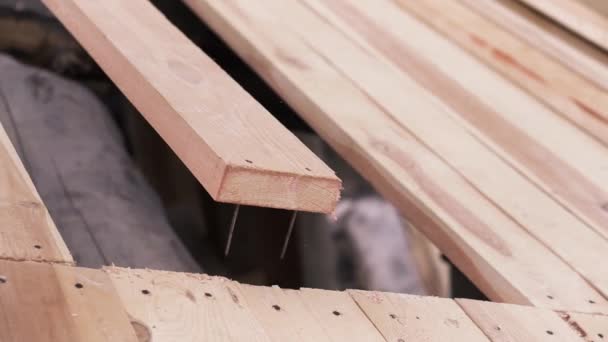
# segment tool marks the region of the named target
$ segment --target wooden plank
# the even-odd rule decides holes
[[[333,341],[386,341],[373,324],[361,310],[348,293],[343,291],[331,291],[316,289],[303,288],[298,291],[290,290],[286,290],[290,295],[297,294],[308,310],[308,314],[314,317],[324,330],[329,338]]]
[[[608,179],[608,150],[559,118],[467,54],[390,3],[386,2],[358,2],[351,7],[339,2],[325,2],[334,12],[345,17],[347,22],[405,73],[420,82],[432,95],[410,86],[406,93],[414,95],[398,97],[398,93],[407,87],[407,83],[397,78],[394,71],[375,62],[381,55],[368,56],[343,43],[337,54],[331,46],[339,44],[336,39],[325,46],[324,53],[340,59],[337,64],[391,111],[396,119],[408,128],[485,195],[535,237],[569,264],[603,294],[608,297],[608,273],[597,271],[593,261],[605,258],[608,248],[608,240],[602,239],[598,231],[608,237],[608,213],[605,209],[608,192],[601,178]],[[594,225],[596,233],[580,220],[579,207],[594,211],[599,223]],[[416,120],[404,114],[415,105],[426,114]],[[375,65],[374,75],[352,66],[356,64]],[[594,195],[585,199],[577,195],[582,185]],[[325,18],[344,30],[334,17],[322,13]],[[432,101],[439,99],[447,108],[433,105]],[[573,240],[581,241],[581,245],[572,245]],[[569,149],[576,145],[581,153]],[[588,165],[586,169],[579,168],[580,164]],[[359,60],[348,65],[346,57],[351,61]],[[458,123],[459,116],[467,121]],[[314,7],[318,12],[322,10],[319,6]],[[385,39],[373,39],[379,35]],[[528,113],[535,113],[533,119]],[[540,191],[535,184],[545,191]]]
[[[107,275],[103,271],[40,263],[0,261],[0,341],[48,341],[77,342],[84,341],[97,342],[138,341],[128,318]]]
[[[434,297],[420,297],[402,294],[396,294],[376,292],[358,291],[352,290],[348,292],[388,341],[416,341],[420,340],[429,341],[489,341],[486,337],[453,300]]]
[[[471,319],[475,322],[492,341],[499,342],[505,341],[516,342],[541,341],[562,341],[566,342],[583,341],[574,330],[570,329],[566,323],[553,311],[531,307],[507,304],[500,304],[464,299],[457,299],[456,301]]]
[[[497,24],[517,35],[521,39],[579,73],[605,90],[608,90],[608,56],[602,51],[559,25],[518,2],[511,0],[460,0],[487,18],[492,20]]]
[[[556,112],[608,146],[608,114],[604,111],[608,104],[608,93],[568,68],[512,35],[456,1],[446,1],[428,0],[419,2],[399,1],[400,6],[416,15],[443,35],[448,37],[522,88],[530,93],[549,106]],[[602,213],[603,218],[608,217]]]
[[[573,307],[578,310],[594,312],[606,306],[606,301],[558,258],[523,230],[466,180],[420,142],[424,135],[413,136],[399,118],[379,105],[379,100],[358,88],[335,63],[342,63],[369,73],[368,77],[378,77],[374,83],[387,84],[400,71],[391,69],[381,74],[375,64],[360,63],[360,52],[353,53],[352,46],[335,38],[339,33],[323,28],[326,24],[315,21],[315,32],[321,36],[315,43],[301,37],[290,25],[296,21],[292,12],[276,18],[267,7],[278,3],[256,2],[256,6],[244,1],[188,0],[188,4],[261,74],[340,154],[352,164],[389,199],[396,203],[414,225],[420,229],[490,297],[495,300],[557,308]],[[386,92],[401,102],[405,98],[411,102],[395,112],[425,113],[409,123],[419,123],[420,119],[433,113],[415,86],[400,84],[393,89],[400,89],[400,93]],[[448,145],[472,140],[466,135],[455,137],[451,131],[462,132],[460,128],[444,118],[433,120],[425,136],[452,137],[444,143]],[[321,41],[342,54],[342,59],[335,61],[315,49]],[[465,146],[464,154],[470,153],[469,146]],[[511,190],[506,192],[517,198]],[[441,133],[435,130],[443,126]],[[588,300],[596,301],[593,306]]]
[[[243,295],[236,284],[226,279],[199,274],[194,274],[109,267],[105,269],[114,284],[126,310],[132,318],[139,335],[147,337],[144,341],[185,341],[265,341],[269,340],[262,328],[244,303]]]
[[[335,174],[210,59],[191,42],[146,0],[123,1],[119,0],[96,1],[80,0],[45,0],[44,2],[74,35],[185,163],[216,201],[317,212],[332,212],[338,199],[341,185]]]
[[[602,0],[519,0],[530,6],[555,20],[572,31],[575,32],[601,47],[608,50],[608,3]]]
[[[73,259],[58,232],[47,210],[43,204],[34,186],[1,124],[0,126],[0,258],[14,260],[32,260],[65,263],[73,263]]]
[[[319,322],[310,313],[296,292],[286,291],[275,286],[271,287],[256,286],[240,284],[240,290],[243,294],[246,302],[253,314],[264,328],[272,341],[330,341],[334,340],[327,333]]]
[[[580,336],[589,342],[600,342],[608,338],[608,316],[596,314],[586,314],[570,312],[568,313],[560,313],[561,318],[570,325],[571,328]]]

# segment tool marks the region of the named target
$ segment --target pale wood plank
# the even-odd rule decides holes
[[[608,105],[608,93],[568,68],[512,35],[456,1],[425,0],[416,2],[406,1],[398,1],[401,6],[416,15],[443,35],[448,37],[522,88],[532,94],[552,108],[556,112],[608,146],[608,115],[605,110]],[[602,218],[608,217],[605,213],[600,213]]]
[[[77,0],[45,0],[44,2],[75,36],[186,164],[216,201],[318,212],[332,212],[338,199],[341,185],[335,174],[209,58],[164,18],[152,4],[144,0],[109,0],[99,1]]]
[[[605,49],[608,49],[608,3],[602,0],[519,0],[557,21],[569,29],[579,34],[592,42]]]
[[[134,322],[141,336],[148,336],[148,340],[161,342],[180,341],[268,341],[269,339],[244,301],[244,296],[238,285],[227,279],[199,274],[194,274],[147,270],[128,269],[112,267],[105,269],[115,286],[125,308]]]
[[[66,263],[73,263],[73,259],[36,190],[29,176],[1,124],[0,126],[0,258],[15,260],[30,260]]]
[[[256,318],[264,328],[271,340],[276,341],[332,341],[332,339],[326,332],[318,321],[311,314],[300,298],[296,291],[286,291],[278,287],[268,287],[240,284],[240,289],[248,306]]]
[[[25,262],[0,261],[0,325],[0,341],[75,342],[101,342],[138,341],[126,313],[123,308],[111,282],[105,273],[98,270],[75,268],[67,266]]]
[[[285,290],[292,294],[296,292],[308,310],[310,315],[314,317],[324,329],[330,339],[334,341],[386,341],[373,324],[362,311],[347,292],[330,291],[317,289],[302,288],[298,291],[290,290]]]
[[[608,191],[600,175],[608,172],[608,150],[559,118],[467,54],[387,1],[359,1],[348,7],[346,2],[323,2],[340,15],[372,45],[386,55],[401,70],[421,83],[429,93],[411,85],[411,81],[397,77],[394,70],[375,61],[380,55],[370,55],[373,51],[342,43],[337,36],[330,41],[329,29],[324,34],[326,44],[316,44],[330,58],[390,111],[393,117],[409,129],[484,194],[535,237],[557,254],[608,297],[608,272],[597,272],[594,262],[606,257],[608,242],[570,212],[582,207],[597,211],[595,217],[602,221],[594,226],[599,232],[608,233],[608,212],[605,207]],[[583,198],[576,195],[583,184],[592,194],[591,198]],[[336,18],[322,13],[325,18],[347,32],[345,26],[338,23]],[[322,9],[320,1],[309,0],[319,14]],[[407,113],[413,108],[426,115],[417,117]],[[578,152],[571,150],[563,145],[579,146]],[[319,27],[323,23],[312,23],[298,25]],[[441,100],[445,106],[433,104],[434,100]],[[367,68],[356,68],[357,64],[371,66]],[[407,95],[397,96],[404,88]],[[584,170],[579,167],[580,163],[588,165]],[[573,246],[574,239],[581,243]],[[461,116],[467,121],[458,122]],[[366,71],[373,67],[373,73]]]
[[[390,199],[399,206],[414,225],[423,230],[487,295],[496,300],[539,305],[554,308],[574,307],[578,310],[593,311],[606,305],[605,300],[559,259],[527,234],[516,224],[434,154],[381,107],[367,93],[363,92],[347,78],[333,61],[314,49],[319,43],[301,37],[291,25],[295,20],[291,13],[278,17],[268,8],[269,2],[256,2],[256,6],[246,1],[187,0],[188,4],[213,27],[338,151]],[[384,82],[400,72],[393,70],[383,73],[356,59],[347,60],[354,56],[350,45],[331,39],[335,50],[344,55],[340,62],[360,69],[378,77]],[[412,107],[404,107],[403,112],[425,113],[428,106],[411,95]],[[338,33],[323,29],[324,23],[315,22],[315,32],[325,37],[335,37]],[[399,86],[402,92],[394,96],[402,100],[412,88]],[[452,136],[431,131],[430,136]],[[446,120],[434,120],[435,124],[445,124]],[[449,140],[448,145],[460,140],[455,138]],[[586,301],[590,299],[597,302],[592,306]],[[475,208],[474,212],[466,208]]]
[[[552,21],[516,1],[510,0],[460,0],[487,18],[492,20],[497,24],[517,35],[521,39],[526,41],[531,45],[558,60],[565,65],[571,68],[608,91],[608,56],[601,50]]]
[[[559,313],[560,317],[569,324],[572,329],[580,336],[589,342],[600,342],[608,339],[608,316],[596,314],[586,314],[570,312],[568,313]]]
[[[557,316],[554,311],[530,307],[507,304],[501,304],[463,299],[457,299],[456,301],[463,309],[466,313],[491,340],[497,342],[509,341],[516,342],[549,341],[562,341],[566,342],[582,341],[575,331],[569,328],[567,324]]]
[[[467,316],[453,300],[434,297],[419,297],[411,295],[349,290],[349,293],[388,341],[489,341],[482,332]]]

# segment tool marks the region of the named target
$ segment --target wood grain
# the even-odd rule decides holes
[[[600,342],[608,337],[608,316],[596,314],[587,314],[570,312],[559,313],[560,317],[580,336],[589,342]]]
[[[268,341],[269,339],[251,312],[244,303],[244,298],[237,284],[223,278],[211,277],[206,275],[146,270],[135,270],[113,267],[104,268],[114,284],[125,308],[140,336],[146,337],[143,341],[165,342],[182,341]]]
[[[453,300],[433,297],[419,297],[408,295],[376,292],[356,291],[352,290],[348,292],[388,341],[488,341],[483,332],[477,328],[475,324]]]
[[[338,199],[341,185],[334,173],[250,96],[218,66],[163,17],[147,0],[124,1],[120,0],[95,1],[79,0],[45,0],[44,2],[80,42],[185,163],[216,201],[317,212],[332,212]]]
[[[552,58],[549,58],[539,50],[507,32],[495,24],[462,5],[457,1],[445,1],[427,0],[418,2],[398,1],[401,6],[416,15],[443,35],[451,39],[484,62],[552,108],[555,112],[570,121],[608,146],[608,114],[604,111],[608,104],[608,94],[604,89],[597,86]]]
[[[608,3],[602,0],[519,0],[530,6],[555,20],[572,31],[575,32],[608,51]]]
[[[25,342],[35,341],[44,342],[82,342],[134,342],[138,341],[126,313],[123,308],[107,275],[103,271],[40,263],[0,261],[0,340],[4,341]]]
[[[52,220],[46,208],[43,204],[34,186],[1,124],[0,126],[0,258],[14,260],[31,260],[64,263],[73,263],[73,259]]]
[[[323,2],[334,14],[324,12],[320,1],[308,0],[323,17],[363,47],[349,46],[335,34],[325,33],[325,44],[319,42],[316,47],[337,60],[336,64],[389,110],[395,119],[407,127],[422,141],[437,153],[480,191],[535,237],[569,264],[603,294],[608,296],[608,273],[597,271],[593,260],[603,259],[608,248],[608,241],[599,235],[608,233],[608,211],[604,210],[608,191],[600,175],[608,171],[608,150],[536,103],[528,96],[442,37],[399,10],[390,2],[359,2],[349,7],[345,1]],[[428,93],[413,85],[409,79],[396,77],[391,67],[374,62],[385,55],[397,67],[424,86]],[[594,213],[596,233],[586,225],[587,216],[579,214],[583,209]],[[357,68],[357,64],[374,66],[374,73]],[[426,115],[416,118],[407,112],[413,108]],[[574,239],[588,247],[572,246]],[[570,146],[579,146],[582,153],[570,150]],[[366,42],[362,42],[352,31],[359,32]],[[433,100],[440,100],[446,107],[434,105]],[[346,18],[342,24],[334,15]],[[396,95],[402,90],[406,90],[402,98]],[[384,55],[374,53],[370,45]],[[533,120],[525,113],[535,113]],[[579,167],[581,163],[588,165],[584,170]],[[578,192],[585,187],[589,193]],[[466,122],[459,122],[459,117],[465,118]],[[339,50],[331,48],[340,44]]]
[[[540,341],[561,341],[568,342],[583,341],[576,331],[572,330],[556,313],[550,310],[546,310],[530,307],[506,304],[497,305],[492,303],[465,299],[457,299],[456,301],[473,321],[477,324],[490,339],[491,341],[500,342],[504,341],[517,342]]]
[[[411,222],[420,229],[493,300],[557,308],[574,307],[582,311],[594,312],[606,307],[606,301],[573,270],[530,235],[516,222],[484,195],[443,158],[446,153],[462,167],[472,160],[476,166],[468,168],[469,176],[476,176],[494,186],[506,180],[493,174],[495,165],[506,172],[530,193],[556,208],[555,204],[513,171],[462,128],[453,117],[442,113],[445,109],[398,69],[385,62],[386,58],[369,49],[359,49],[356,44],[366,44],[361,37],[353,43],[314,12],[297,2],[259,1],[255,6],[246,1],[186,0],[187,4],[212,27],[304,117],[311,126],[388,198],[397,204]],[[498,187],[515,199],[522,199],[506,185]],[[481,172],[488,160],[492,161],[491,173]],[[484,154],[482,159],[468,158],[471,151]],[[537,206],[537,202],[518,206],[523,210]],[[439,156],[429,147],[443,149]],[[559,206],[559,215],[568,215]],[[271,13],[285,13],[279,18]],[[598,301],[593,306],[588,300]]]
[[[608,56],[600,49],[566,29],[517,1],[509,0],[460,0],[471,8],[517,36],[532,46],[559,61],[564,65],[574,70],[605,90],[608,90]]]

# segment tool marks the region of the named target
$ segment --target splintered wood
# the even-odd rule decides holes
[[[598,270],[597,261],[608,257],[608,154],[604,108],[608,95],[589,81],[454,0],[305,1],[185,0],[187,4],[257,71],[331,145],[403,211],[408,220],[425,233],[488,296],[497,301],[587,312],[608,312],[608,272]]]
[[[3,128],[0,124],[0,259],[45,261],[65,263],[73,263],[73,259],[46,209],[7,135]]]
[[[191,42],[146,0],[109,0],[99,1],[77,0],[45,0],[44,2],[80,42],[172,148],[215,200],[223,202],[326,213],[333,211],[339,197],[341,183],[334,173],[208,57]]]

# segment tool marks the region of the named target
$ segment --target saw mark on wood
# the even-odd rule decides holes
[[[531,78],[541,83],[545,83],[545,80],[539,75],[524,65],[519,62],[519,61],[509,54],[502,50],[497,48],[492,48],[491,51],[494,57],[499,60],[514,67]]]
[[[570,98],[577,107],[588,114],[604,123],[608,124],[608,120],[606,116],[590,107],[581,101],[575,98],[572,97]]]

